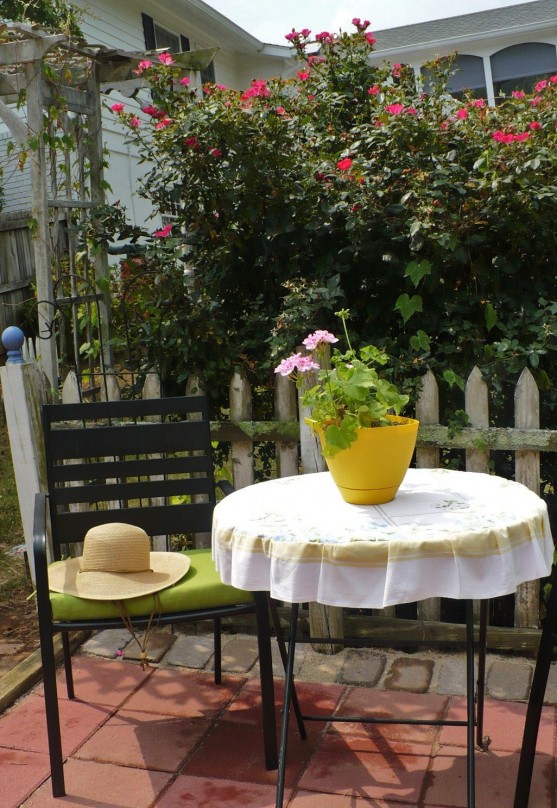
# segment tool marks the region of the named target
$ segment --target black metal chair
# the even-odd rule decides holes
[[[547,609],[543,624],[527,709],[515,791],[514,808],[528,808],[535,754],[539,727],[550,668],[554,648],[557,643],[557,567],[553,566],[550,579],[551,589],[547,605]]]
[[[118,521],[136,525],[152,536],[180,536],[211,531],[215,494],[207,402],[203,395],[171,398],[133,401],[48,405],[43,408],[43,420],[48,492],[36,495],[34,525],[34,558],[44,689],[53,796],[64,796],[65,790],[57,693],[54,635],[61,632],[68,697],[74,698],[69,631],[121,627],[123,623],[116,603],[87,600],[49,591],[47,552],[47,524],[49,515],[52,561],[59,560],[95,526]],[[276,734],[267,593],[248,593],[223,584],[214,568],[210,549],[190,551],[191,567],[181,581],[159,593],[160,625],[211,619],[214,625],[215,682],[221,683],[221,617],[255,613],[257,618],[266,766],[271,769],[277,766]],[[150,624],[150,596],[125,601],[134,628],[144,629]],[[281,652],[285,661],[286,657],[275,605],[270,604]]]

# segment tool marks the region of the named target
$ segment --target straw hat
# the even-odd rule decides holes
[[[187,573],[191,562],[189,556],[176,552],[151,552],[149,536],[139,527],[123,523],[108,523],[91,528],[85,536],[82,556],[55,563],[49,567],[49,588],[53,591],[94,600],[122,600],[154,593],[174,584]]]

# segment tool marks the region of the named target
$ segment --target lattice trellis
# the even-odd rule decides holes
[[[54,390],[58,389],[62,364],[74,365],[79,378],[85,371],[92,379],[99,371],[102,376],[113,366],[109,329],[108,262],[106,252],[91,258],[78,249],[77,230],[87,211],[104,203],[101,93],[115,89],[127,96],[135,95],[146,84],[135,72],[139,63],[148,54],[127,52],[86,43],[35,25],[4,23],[0,25],[0,117],[8,127],[19,148],[26,154],[31,171],[33,248],[36,284],[40,362]],[[185,72],[202,70],[215,56],[216,48],[172,55]],[[88,368],[84,368],[80,350],[84,343],[90,347],[86,352]],[[25,114],[15,110],[13,104],[23,98]]]

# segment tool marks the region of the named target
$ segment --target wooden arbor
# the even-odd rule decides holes
[[[146,84],[134,72],[146,53],[131,53],[86,43],[61,33],[53,33],[38,26],[19,23],[2,23],[0,27],[0,119],[7,125],[17,146],[21,164],[27,162],[30,166],[32,195],[30,227],[32,231],[38,316],[39,358],[53,390],[57,391],[59,379],[59,355],[71,355],[79,375],[81,342],[98,343],[100,356],[91,362],[100,365],[102,374],[112,367],[109,333],[108,260],[105,252],[91,259],[78,249],[76,229],[89,210],[104,204],[103,153],[101,93],[115,89],[129,97]],[[204,69],[214,56],[216,48],[173,55],[173,59],[187,72]],[[56,333],[55,316],[62,309],[70,324],[70,329]],[[77,311],[88,332],[79,334]],[[14,102],[25,102],[17,112]],[[98,330],[93,334],[93,323],[98,323]]]

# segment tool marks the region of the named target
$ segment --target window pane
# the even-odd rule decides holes
[[[154,26],[155,40],[157,49],[168,48],[173,53],[181,52],[179,36],[161,27],[155,23]]]
[[[494,84],[514,79],[543,75],[548,73],[554,74],[557,70],[556,46],[544,43],[524,43],[506,48],[492,55],[491,60],[492,74]]]

